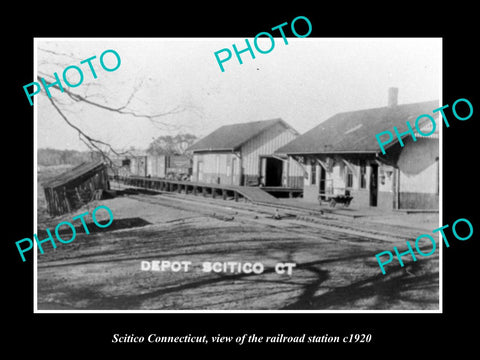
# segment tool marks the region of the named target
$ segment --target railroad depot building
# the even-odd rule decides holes
[[[272,119],[269,120],[249,122],[222,126],[191,146],[188,150],[193,152],[192,181],[198,182],[231,185],[282,187],[299,188],[303,187],[303,178],[304,172],[301,166],[291,159],[274,154],[275,150],[288,143],[300,134],[282,119]]]
[[[386,209],[439,209],[439,139],[438,132],[441,125],[436,115],[436,131],[431,135],[426,137],[419,134],[415,129],[415,120],[422,114],[432,115],[432,111],[438,107],[438,101],[434,101],[397,105],[398,88],[389,89],[389,101],[386,107],[338,113],[288,144],[278,149],[277,152],[286,154],[300,163],[305,168],[304,191],[304,201],[317,202],[319,195],[322,200],[328,199],[325,194],[350,194],[353,198],[351,207],[376,207]],[[409,133],[402,135],[403,148],[394,134],[384,156],[376,139],[376,134],[388,130],[394,133],[392,126],[396,126],[400,134],[408,130],[406,121],[412,124],[416,137],[416,142]],[[420,122],[419,127],[422,133],[427,134],[432,130],[432,124],[427,118],[427,122]]]

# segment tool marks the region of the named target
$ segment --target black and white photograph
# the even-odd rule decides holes
[[[206,4],[121,3],[69,4],[24,4],[6,12],[12,21],[4,20],[4,150],[2,158],[3,254],[4,351],[11,354],[55,358],[70,356],[136,358],[244,356],[282,358],[306,356],[362,359],[387,356],[436,357],[451,348],[467,353],[474,349],[477,333],[474,327],[478,246],[478,229],[476,171],[478,102],[475,11],[466,4],[352,3],[257,3]]]
[[[322,38],[287,34],[286,39],[274,33],[256,38],[35,38],[35,83],[26,89],[25,106],[35,103],[35,204],[37,244],[28,249],[28,241],[18,244],[20,257],[33,252],[35,313],[67,312],[269,312],[282,313],[377,312],[438,313],[442,311],[442,238],[438,230],[442,225],[442,136],[442,87],[442,38]],[[469,101],[460,101],[454,109],[459,118],[469,116]],[[459,236],[467,236],[468,225],[457,224]],[[299,18],[297,31],[303,35],[308,29]],[[453,121],[452,104],[443,110]]]

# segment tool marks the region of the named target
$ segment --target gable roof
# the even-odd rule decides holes
[[[67,171],[62,173],[51,179],[42,184],[43,187],[55,188],[66,184],[70,182],[78,179],[91,173],[95,173],[96,171],[100,170],[106,166],[102,160],[91,162],[85,162]]]
[[[282,124],[285,128],[293,130],[297,134],[299,133],[282,119],[279,118],[275,119],[258,121],[228,125],[224,125],[200,140],[188,148],[189,151],[232,151],[240,148],[244,144],[264,131],[278,124]]]
[[[362,110],[339,113],[328,119],[306,133],[300,136],[277,150],[276,153],[291,154],[326,153],[375,153],[381,151],[376,138],[377,134],[384,131],[391,131],[393,136],[392,146],[397,140],[392,127],[397,126],[399,133],[407,131],[406,120],[410,123],[414,131],[416,118],[423,114],[432,115],[432,111],[438,107],[438,100],[431,101]],[[419,122],[420,129],[430,120],[426,118]]]

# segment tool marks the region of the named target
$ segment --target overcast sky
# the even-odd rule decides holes
[[[248,52],[241,54],[244,64],[240,65],[234,55],[230,61],[224,63],[225,72],[221,72],[214,55],[215,51],[237,44],[238,49],[244,49],[245,38],[217,38],[191,39],[173,38],[139,39],[36,39],[38,72],[51,75],[56,71],[61,78],[64,68],[70,65],[80,66],[84,71],[84,83],[70,91],[84,95],[96,102],[118,108],[127,102],[136,87],[138,88],[128,107],[137,113],[157,114],[180,108],[185,110],[158,118],[169,127],[153,123],[147,119],[114,113],[84,104],[73,104],[65,94],[52,89],[52,96],[71,121],[92,137],[108,142],[116,148],[145,148],[157,136],[181,132],[204,136],[222,125],[281,117],[302,134],[338,112],[386,106],[388,87],[399,87],[399,104],[440,99],[441,89],[441,39],[400,39],[288,38],[288,46],[279,38],[275,38],[275,47],[269,54],[260,54],[254,49],[256,58],[252,59]],[[63,121],[44,94],[35,96],[37,116],[37,147],[44,148],[87,150],[75,131]],[[121,56],[121,65],[116,71],[106,72],[101,68],[98,58],[107,49],[114,49]],[[93,80],[87,64],[80,65],[79,61],[97,55],[93,62],[98,78]],[[270,41],[266,38],[259,46],[267,49]]]

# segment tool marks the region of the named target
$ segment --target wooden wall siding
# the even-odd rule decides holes
[[[136,174],[136,160],[135,158],[131,158],[130,165],[130,171],[132,174]]]
[[[420,193],[400,192],[400,209],[432,209],[439,210],[439,195],[431,193]]]
[[[142,176],[146,176],[147,174],[147,157],[145,156],[137,156],[131,158],[130,169],[131,173],[135,175]]]
[[[206,174],[214,174],[223,175],[227,176],[227,167],[231,160],[231,154],[219,153],[211,153],[207,154],[199,155],[199,161],[203,161],[203,172]]]
[[[400,193],[421,193],[438,194],[439,186],[439,164],[437,160],[439,156],[439,139],[419,138],[415,143],[409,139],[406,143],[399,156],[397,164],[400,171]]]
[[[166,175],[166,158],[163,154],[159,156],[148,156],[147,159],[147,175],[149,175],[153,177],[157,177],[164,178]]]
[[[193,181],[199,181],[198,166],[198,162],[203,162],[203,175],[202,182],[211,183],[217,183],[220,177],[220,184],[225,184],[240,185],[240,162],[235,154],[229,153],[210,153],[202,154],[198,153],[194,155],[192,171],[193,175],[192,177]],[[233,159],[236,159],[235,164],[235,169],[233,169]]]
[[[47,210],[51,216],[56,216],[76,210],[93,199],[93,196],[96,190],[104,190],[108,189],[108,176],[106,166],[96,171],[96,172],[83,175],[61,186],[55,187],[44,187],[44,191],[47,203]]]
[[[301,183],[302,183],[300,187],[303,187],[304,170],[303,169],[299,164],[290,157],[288,159],[288,169],[289,167],[288,176],[290,177],[301,178]]]
[[[288,178],[288,182],[287,187],[294,188],[302,189],[304,186],[304,181],[303,170],[301,176],[289,176]]]
[[[272,155],[277,149],[293,140],[297,137],[290,129],[286,129],[282,124],[277,124],[253,138],[243,145],[241,150],[243,163],[242,164],[244,171],[244,175],[260,175],[260,156],[265,155]]]

